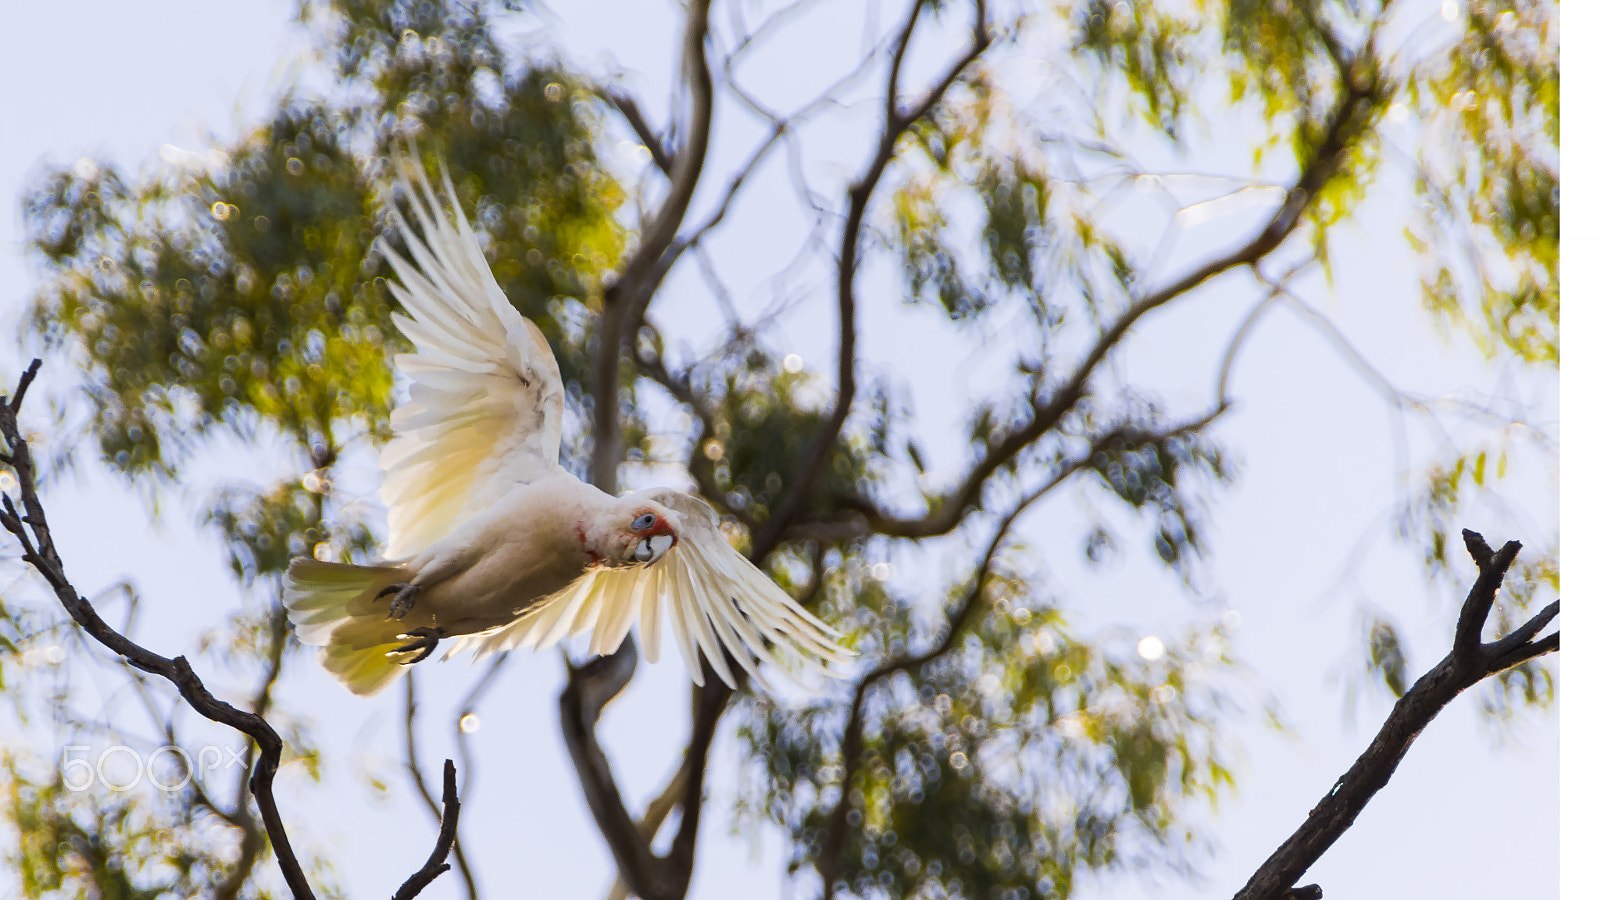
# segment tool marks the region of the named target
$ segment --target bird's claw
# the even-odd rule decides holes
[[[390,605],[388,619],[400,619],[407,615],[415,605],[419,589],[416,585],[408,583],[400,583],[387,586],[380,590],[376,596],[375,600],[394,593],[394,598]]]
[[[387,656],[394,657],[420,650],[422,652],[414,658],[404,661],[401,665],[411,665],[422,661],[429,657],[436,648],[442,636],[442,630],[436,627],[423,627],[404,633],[398,636],[405,638],[417,638],[413,642],[398,647],[388,652]]]

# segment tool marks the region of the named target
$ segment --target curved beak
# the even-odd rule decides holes
[[[671,533],[664,533],[651,536],[641,541],[634,554],[637,561],[645,562],[647,568],[656,564],[674,546],[675,538]]]

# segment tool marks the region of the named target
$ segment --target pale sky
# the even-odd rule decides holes
[[[1444,653],[1458,602],[1424,586],[1411,553],[1387,541],[1394,463],[1383,401],[1298,319],[1279,313],[1247,345],[1235,373],[1240,403],[1216,434],[1242,464],[1239,479],[1214,498],[1210,578],[1219,606],[1203,606],[1130,548],[1125,565],[1095,575],[1061,567],[1070,616],[1086,628],[1120,622],[1143,634],[1177,634],[1185,622],[1236,609],[1238,653],[1277,698],[1295,736],[1240,731],[1249,756],[1238,790],[1206,824],[1217,846],[1198,883],[1130,872],[1079,885],[1082,898],[1230,897],[1363,749],[1388,710],[1369,689],[1347,705],[1345,681],[1357,636],[1351,592],[1329,589],[1364,532],[1379,535],[1355,577],[1362,595],[1404,623],[1419,674]],[[301,44],[287,2],[68,2],[9,8],[14,38],[0,57],[0,119],[16,128],[0,145],[0,180],[8,210],[0,220],[0,329],[10,335],[35,280],[21,258],[18,191],[41,160],[66,163],[90,152],[133,167],[153,163],[164,143],[198,151],[212,134],[226,142],[259,117],[294,69],[284,61]],[[1471,692],[1440,715],[1347,836],[1307,875],[1332,897],[1550,897],[1556,894],[1557,728],[1555,714],[1530,714],[1506,743],[1479,721]],[[560,655],[520,655],[482,705],[462,830],[484,897],[600,898],[614,875],[558,735],[554,697],[563,684]],[[324,780],[314,786],[291,765],[280,776],[280,801],[303,858],[314,850],[333,860],[351,897],[386,897],[424,858],[436,832],[397,767],[399,691],[366,701],[345,694],[303,653],[290,656],[283,682],[284,702],[318,738]],[[72,575],[85,594],[130,578],[145,596],[138,638],[162,653],[194,652],[198,622],[221,623],[237,598],[216,543],[191,527],[197,495],[167,502],[162,528],[150,530],[147,506],[89,465],[45,499]],[[1392,380],[1425,395],[1469,385],[1490,392],[1502,382],[1464,340],[1445,345],[1408,292],[1415,276],[1383,205],[1376,202],[1335,250],[1366,265],[1340,273],[1332,298],[1314,277],[1306,289]],[[616,32],[613,4],[551,3],[564,20],[557,33],[529,39],[592,72],[624,67],[655,123],[667,120],[660,88],[672,72],[676,28],[673,4],[640,4]],[[685,671],[668,651],[607,712],[600,732],[630,803],[640,809],[673,771],[686,727]],[[729,835],[735,756],[727,727],[715,753],[691,898],[785,898],[785,844],[777,833]],[[1258,294],[1222,283],[1205,300],[1163,316],[1135,340],[1131,377],[1170,387],[1174,406],[1201,401],[1215,370],[1218,343]],[[893,297],[863,309],[864,350],[877,369],[908,387],[932,431],[941,393],[983,388],[928,369],[905,345],[938,340],[931,327],[898,322],[892,340],[884,327],[902,312]],[[460,662],[424,668],[423,750],[431,773],[454,751],[453,709],[478,672]],[[1482,509],[1473,523],[1494,544],[1516,537],[1531,545],[1552,536],[1548,491],[1556,474],[1529,459],[1527,531],[1514,531]],[[829,309],[779,332],[815,368],[831,365]],[[666,321],[705,307],[693,278],[671,282],[657,311]],[[732,229],[721,247],[749,244],[747,271],[730,266],[735,290],[771,271],[749,230]],[[1525,378],[1526,400],[1549,420],[1556,411],[1553,379]],[[1026,534],[1047,541],[1051,515],[1077,515],[1064,499],[1031,514]],[[14,378],[17,349],[0,341],[0,381]],[[457,897],[460,883],[448,872],[424,896]],[[959,461],[959,427],[935,456]],[[389,783],[386,798],[367,787],[367,766]],[[1210,225],[1243,229],[1248,209]],[[70,383],[71,373],[45,369],[47,384]],[[1323,484],[1300,484],[1307,469],[1327,474]],[[710,161],[721,172],[745,151]],[[1174,252],[1200,252],[1204,234]]]

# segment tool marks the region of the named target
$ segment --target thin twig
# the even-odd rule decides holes
[[[417,794],[436,820],[443,822],[443,812],[433,796],[422,773],[416,738],[415,720],[419,709],[416,696],[414,672],[408,669],[403,678],[404,685],[402,727],[405,751],[405,765]],[[477,894],[475,879],[467,859],[458,823],[455,827],[455,840],[453,850],[457,871],[461,878],[468,900],[476,900]],[[458,740],[458,750],[463,758],[458,796],[465,795],[470,774],[470,762],[465,753],[465,745]],[[509,656],[500,655],[487,675],[493,675]]]
[[[444,766],[444,783],[443,812],[439,834],[433,851],[420,869],[403,883],[393,896],[393,900],[410,900],[418,895],[422,889],[451,867],[445,860],[454,844],[460,809],[460,803],[456,787],[456,773],[453,760],[446,759]]]
[[[650,125],[634,99],[626,92],[596,84],[587,86],[589,90],[619,112],[629,124],[642,145],[647,148],[656,167],[664,174],[670,175],[674,164],[673,156],[664,146],[656,132]]]

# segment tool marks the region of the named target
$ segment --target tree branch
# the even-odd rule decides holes
[[[643,146],[648,150],[655,165],[662,173],[670,176],[674,167],[674,157],[664,146],[656,132],[650,125],[634,99],[627,93],[596,84],[591,84],[587,88],[619,112],[628,123]]]
[[[657,797],[648,804],[645,811],[635,823],[642,837],[647,843],[653,841],[671,811],[683,802],[686,792],[690,769],[690,760],[686,757],[673,778]],[[607,900],[626,900],[630,895],[627,882],[618,874],[607,894]]]
[[[8,496],[3,498],[4,513],[0,513],[0,522],[23,546],[23,557],[46,581],[70,616],[94,639],[142,671],[161,676],[173,684],[187,703],[205,718],[233,728],[253,738],[260,752],[249,783],[284,877],[295,900],[313,900],[314,896],[284,829],[273,792],[273,782],[281,757],[283,740],[261,716],[237,708],[214,697],[182,656],[168,658],[154,653],[112,629],[71,584],[55,546],[37,490],[36,475],[28,445],[20,433],[17,416],[23,394],[36,375],[42,361],[35,359],[19,381],[15,397],[0,404],[0,435],[6,443],[4,458],[15,470],[22,507],[20,514]]]
[[[1487,544],[1480,535],[1469,530],[1462,530],[1463,539],[1480,571],[1480,577],[1476,580],[1463,605],[1458,621],[1453,644],[1453,655],[1463,661],[1473,660],[1482,650],[1482,631],[1500,586],[1510,566],[1521,548],[1521,544],[1515,541],[1508,542],[1499,551],[1489,554]]]
[[[890,536],[916,538],[946,534],[953,530],[979,498],[990,477],[1009,461],[1053,429],[1089,395],[1089,383],[1105,358],[1144,316],[1195,289],[1211,279],[1237,267],[1256,264],[1283,244],[1299,223],[1306,209],[1337,172],[1345,150],[1359,137],[1380,90],[1373,79],[1346,78],[1344,96],[1324,125],[1323,139],[1275,213],[1256,234],[1236,250],[1198,266],[1163,287],[1137,299],[1102,332],[1075,369],[1047,401],[1036,406],[1033,415],[1022,425],[990,443],[963,480],[953,489],[931,503],[927,515],[901,518],[861,499],[853,504],[865,517],[871,531]]]
[[[1030,507],[1088,465],[1095,455],[1118,445],[1146,445],[1202,429],[1218,418],[1227,407],[1220,406],[1204,416],[1164,432],[1153,432],[1123,427],[1113,428],[1098,438],[1082,456],[1061,466],[1051,478],[1029,491],[1001,520],[979,564],[971,586],[961,604],[950,618],[943,639],[931,649],[884,662],[866,674],[856,684],[841,742],[842,769],[840,799],[829,815],[819,845],[816,868],[824,883],[823,898],[832,898],[847,826],[850,786],[859,765],[865,696],[872,686],[896,673],[916,668],[936,660],[951,650],[975,614],[995,558],[1018,518]]]
[[[724,75],[729,91],[755,113],[768,121],[770,128],[768,134],[726,184],[719,202],[715,204],[713,213],[701,224],[693,229],[681,242],[687,248],[701,243],[705,237],[724,221],[745,184],[770,151],[782,140],[792,135],[797,125],[805,120],[816,110],[831,102],[837,102],[836,94],[866,71],[876,53],[867,53],[857,66],[837,79],[812,99],[786,115],[781,115],[765,106],[739,85],[732,71],[732,57],[724,65]]]
[[[42,361],[35,359],[19,380],[17,390],[11,398],[0,397],[0,438],[6,446],[0,456],[15,471],[22,508],[20,512],[9,496],[0,495],[0,524],[20,541],[23,558],[47,583],[69,615],[89,636],[139,670],[162,677],[173,684],[188,705],[205,718],[232,728],[253,739],[259,752],[248,784],[283,876],[295,900],[315,900],[315,896],[290,843],[276,801],[272,785],[281,759],[283,740],[261,714],[240,709],[213,696],[183,656],[163,657],[135,642],[105,623],[93,606],[72,585],[53,540],[38,490],[37,474],[27,442],[21,434],[18,418],[24,393],[36,377]],[[447,828],[441,828],[440,841],[446,851],[453,840],[455,821],[453,764],[447,763]],[[396,898],[410,898],[438,873],[422,878],[429,865],[405,884],[418,883],[408,894],[404,886]],[[265,695],[258,695],[257,702],[264,707]],[[435,857],[445,852],[436,848]]]
[[[242,772],[235,788],[229,815],[221,815],[225,820],[239,829],[238,856],[225,878],[216,888],[213,896],[219,900],[231,900],[238,896],[266,845],[259,826],[247,812],[246,797],[249,788],[246,776]],[[269,618],[270,640],[267,670],[259,689],[251,703],[251,712],[263,717],[271,704],[272,691],[280,674],[290,628],[286,610],[278,604]],[[315,497],[316,507],[315,518],[320,521],[322,494]],[[168,742],[177,745],[176,737]]]
[[[706,54],[711,0],[692,0],[686,11],[681,52],[683,73],[692,100],[684,145],[669,156],[651,149],[658,165],[668,159],[669,192],[661,205],[643,224],[639,245],[618,279],[608,288],[600,322],[590,480],[597,488],[615,494],[621,454],[621,366],[625,351],[634,351],[639,324],[658,285],[682,250],[674,241],[692,199],[705,161],[712,121],[713,81]],[[563,734],[593,816],[615,857],[620,875],[646,900],[662,897],[681,898],[687,888],[694,847],[691,838],[688,859],[679,863],[676,850],[665,864],[656,858],[630,818],[593,729],[601,707],[624,688],[637,667],[637,646],[630,634],[617,652],[569,671],[569,683],[559,701]],[[652,133],[639,114],[634,126],[643,139]],[[679,836],[696,827],[686,812]],[[617,106],[626,118],[631,101]]]
[[[1492,659],[1498,659],[1506,656],[1525,646],[1532,647],[1532,639],[1559,614],[1560,602],[1556,600],[1534,615],[1526,623],[1503,638],[1484,647],[1484,652]]]
[[[1268,858],[1233,900],[1279,900],[1344,833],[1375,794],[1385,786],[1418,735],[1450,701],[1477,682],[1543,654],[1559,650],[1559,632],[1538,640],[1530,639],[1559,613],[1559,604],[1551,604],[1503,640],[1485,647],[1477,637],[1492,601],[1521,545],[1512,540],[1490,555],[1480,535],[1465,530],[1463,537],[1479,568],[1479,574],[1463,605],[1454,645],[1442,661],[1417,681],[1398,701],[1370,745],[1311,811],[1305,823]],[[1469,634],[1470,646],[1462,648],[1462,632]],[[1316,885],[1297,889],[1305,892]]]
[[[703,792],[705,768],[715,728],[732,691],[717,680],[695,690],[694,721],[683,767],[687,771],[679,830],[666,857],[655,856],[646,837],[634,823],[623,802],[604,753],[595,736],[595,727],[601,708],[618,694],[631,678],[638,661],[637,645],[630,636],[613,655],[597,657],[569,670],[569,683],[559,700],[562,730],[587,802],[618,867],[619,876],[641,900],[682,900],[692,873]]]
[[[444,783],[443,812],[439,834],[434,849],[422,867],[404,883],[393,896],[393,900],[410,900],[418,895],[423,888],[451,867],[445,860],[454,845],[460,810],[460,805],[456,785],[456,773],[453,760],[446,759],[444,766]]]
[[[403,676],[404,687],[402,724],[405,752],[405,766],[418,796],[435,818],[443,824],[444,812],[434,800],[422,773],[416,738],[415,720],[419,708],[417,703],[414,672],[408,669]],[[455,836],[452,853],[456,861],[456,869],[461,877],[467,900],[478,900],[475,879],[468,863],[458,823],[454,826]],[[488,675],[492,675],[507,657],[502,654],[495,659],[495,668],[489,670]],[[468,768],[467,759],[463,755],[463,769]],[[464,783],[457,794],[465,793]],[[465,750],[464,746],[458,743],[458,749]],[[458,790],[452,784],[450,790]]]
[[[771,518],[753,541],[754,555],[762,558],[779,543],[787,527],[796,519],[849,416],[856,391],[856,321],[855,278],[859,263],[860,239],[867,207],[896,152],[897,142],[910,126],[933,110],[956,80],[990,45],[986,0],[974,0],[974,24],[969,45],[911,112],[902,113],[898,107],[899,82],[906,52],[926,0],[916,0],[900,33],[888,72],[884,121],[877,148],[863,175],[849,188],[849,207],[841,234],[837,284],[838,321],[838,386],[834,408],[814,439]]]
[[[623,356],[632,346],[630,338],[663,276],[680,254],[669,252],[695,192],[706,157],[712,120],[713,82],[706,54],[710,0],[693,0],[687,8],[682,50],[683,77],[689,88],[691,105],[684,146],[672,154],[668,194],[658,209],[643,223],[638,247],[615,283],[608,289],[600,323],[597,362],[591,481],[604,491],[616,492],[616,469],[621,460],[620,369]]]

